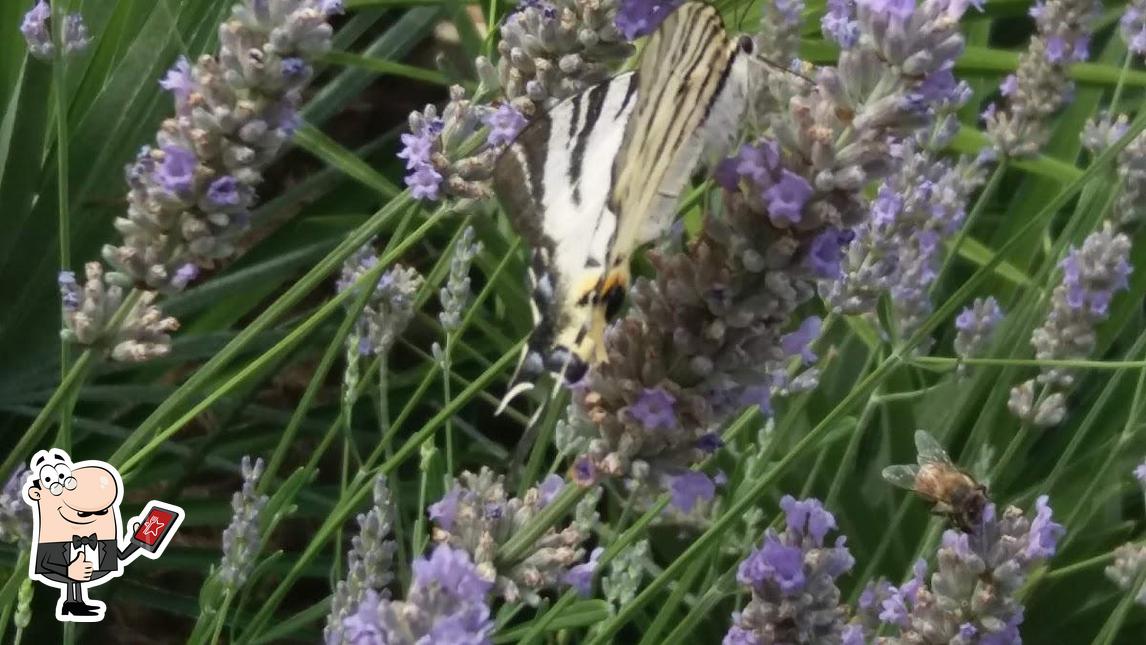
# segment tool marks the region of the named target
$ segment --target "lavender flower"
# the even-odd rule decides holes
[[[86,281],[81,291],[71,272],[61,272],[59,279],[64,315],[64,329],[60,332],[63,340],[107,352],[113,360],[120,362],[143,362],[170,352],[171,340],[169,334],[179,328],[178,320],[163,315],[160,309],[152,304],[156,296],[155,292],[143,292],[120,325],[113,327],[111,322],[124,301],[123,288],[113,282],[113,275],[105,276],[100,262],[91,262],[85,265]]]
[[[474,241],[474,228],[467,227],[455,245],[451,259],[450,269],[445,286],[439,291],[442,310],[438,317],[447,334],[454,332],[460,327],[463,312],[467,306],[471,293],[468,273],[474,258],[481,252],[482,244]]]
[[[1117,171],[1119,182],[1119,196],[1114,208],[1114,216],[1118,223],[1125,226],[1143,219],[1146,215],[1146,134],[1139,134],[1118,154]]]
[[[531,3],[507,17],[500,27],[501,39],[498,44],[499,59],[497,67],[496,81],[506,99],[526,116],[530,117],[561,99],[581,92],[610,77],[613,65],[629,57],[635,51],[614,23],[614,16],[623,21],[618,13],[616,0],[556,0]],[[629,10],[647,13],[652,10],[647,0],[637,0]],[[479,58],[477,66],[480,70],[490,65],[488,61]],[[481,75],[492,79],[493,73]]]
[[[1102,229],[1088,236],[1081,247],[1073,247],[1060,265],[1063,271],[1062,281],[1053,291],[1049,313],[1043,324],[1033,332],[1031,342],[1038,360],[1083,358],[1091,354],[1096,343],[1096,327],[1109,316],[1109,305],[1115,293],[1128,288],[1130,239],[1124,234],[1116,233],[1112,224],[1106,221]],[[1012,390],[1009,408],[1018,417],[1044,427],[1058,424],[1065,415],[1065,393],[1075,385],[1075,372],[1067,368],[1048,367],[1042,369],[1038,377],[1024,383]],[[1045,392],[1035,397],[1036,383],[1042,386]]]
[[[905,141],[894,150],[900,167],[880,187],[871,206],[871,216],[846,251],[841,279],[821,282],[820,292],[836,311],[849,314],[873,313],[881,294],[890,294],[896,337],[907,338],[923,323],[933,310],[930,293],[943,259],[944,241],[954,236],[963,224],[967,201],[984,180],[984,165],[980,160],[964,157],[954,161],[939,153],[954,134],[949,117],[970,96],[964,84],[948,91],[946,98],[935,107],[937,121],[931,129]],[[925,342],[915,349],[919,352],[925,352],[929,344]]]
[[[598,560],[605,550],[601,547],[596,547],[590,554],[589,558],[585,563],[576,565],[570,568],[563,578],[563,583],[576,590],[581,596],[586,597],[590,596],[591,592],[593,577],[598,565]]]
[[[361,642],[343,631],[345,622],[356,609],[361,609],[369,593],[376,594],[380,598],[388,598],[389,594],[384,588],[393,581],[392,561],[397,544],[387,537],[392,533],[393,501],[384,476],[375,478],[373,493],[373,506],[367,513],[358,515],[359,534],[352,539],[352,547],[347,556],[347,577],[338,583],[331,600],[331,610],[323,633],[326,645],[339,645],[352,642]]]
[[[424,643],[464,643],[468,645],[490,644],[494,627],[487,599],[492,584],[484,577],[465,551],[439,544],[428,558],[419,558],[413,562],[413,579],[405,601],[392,601],[371,590],[367,592],[355,611],[344,619],[342,628],[347,642],[356,644],[383,643],[390,645],[416,645]]]
[[[129,212],[114,222],[123,239],[121,244],[104,246],[103,258],[137,285],[166,292],[180,291],[189,281],[185,266],[212,267],[237,255],[239,239],[248,228],[257,189],[263,180],[262,170],[276,158],[300,124],[298,112],[303,90],[314,75],[309,63],[330,48],[331,28],[324,13],[335,6],[318,0],[244,0],[233,7],[231,18],[220,27],[220,50],[216,56],[203,56],[193,63],[181,57],[160,83],[174,98],[175,115],[162,123],[154,146],[144,146],[127,170]]]
[[[1146,3],[1141,0],[1135,0],[1128,4],[1119,22],[1120,34],[1130,51],[1140,56],[1146,55]]]
[[[768,0],[762,4],[760,27],[756,37],[757,49],[761,56],[785,66],[798,57],[800,30],[802,23],[802,15],[805,5],[803,0]]]
[[[629,41],[651,34],[669,14],[681,4],[684,0],[619,0],[615,23],[618,29]]]
[[[671,495],[671,505],[683,513],[690,513],[699,502],[711,501],[715,494],[715,484],[712,479],[703,473],[692,471],[686,471],[685,473],[671,477],[669,487]]]
[[[846,49],[852,48],[858,43],[860,35],[859,25],[856,19],[856,5],[855,0],[828,0],[826,4],[827,10],[825,14],[821,19],[821,29],[824,37],[836,42],[841,48]]]
[[[578,504],[572,523],[560,530],[551,528],[534,542],[521,559],[513,563],[495,562],[496,551],[543,509],[547,501],[552,498],[552,482],[546,482],[547,493],[533,486],[523,496],[510,498],[504,488],[504,478],[483,467],[480,473],[463,472],[443,498],[429,508],[429,516],[435,525],[432,535],[435,542],[470,554],[477,570],[484,579],[493,581],[493,593],[509,602],[522,601],[535,606],[540,600],[540,592],[568,585],[572,571],[572,582],[582,583],[585,569],[582,561],[586,555],[585,544],[597,519],[595,508],[600,492],[594,490]]]
[[[889,637],[889,642],[926,643],[1018,642],[1023,610],[1015,596],[1029,573],[1054,554],[1064,527],[1052,521],[1046,495],[1036,501],[1037,515],[1032,521],[1018,508],[1008,507],[999,518],[994,503],[985,508],[981,524],[972,534],[950,529],[945,532],[937,555],[938,569],[927,579],[925,562],[916,563],[913,578],[898,588],[890,586],[885,581],[869,586],[859,600],[858,622],[869,638],[875,634],[871,616],[878,606],[878,620],[896,635]]]
[[[1146,487],[1146,461],[1142,461],[1144,462],[1135,467],[1133,474],[1140,484]]]
[[[381,276],[357,323],[355,334],[358,338],[358,350],[360,354],[387,355],[414,316],[415,296],[424,281],[415,269],[396,265]],[[372,246],[368,244],[347,259],[343,266],[337,289],[342,291],[352,287],[363,275],[377,265],[378,259]]]
[[[998,323],[1003,319],[1003,313],[994,296],[985,298],[976,298],[970,306],[963,309],[957,317],[955,323],[957,333],[954,343],[955,353],[962,358],[967,358],[978,356],[991,345]]]
[[[485,117],[484,124],[490,129],[487,143],[492,146],[502,146],[511,143],[517,136],[527,123],[525,116],[510,104],[504,102]]]
[[[1127,226],[1146,216],[1146,135],[1140,134],[1118,153],[1116,169],[1119,182],[1119,195],[1113,211],[1112,219],[1121,226]],[[1099,154],[1111,146],[1127,132],[1129,119],[1124,114],[1114,118],[1104,113],[1101,117],[1088,120],[1081,137],[1084,146],[1094,154]]]
[[[35,57],[42,60],[51,60],[55,58],[56,48],[51,28],[52,10],[49,4],[44,0],[40,0],[24,15],[20,28],[29,51]],[[90,45],[91,37],[80,13],[72,13],[63,16],[63,31],[58,37],[66,55],[82,52]]]
[[[21,466],[14,471],[0,491],[0,543],[16,543],[23,545],[29,544],[32,534],[32,515],[31,508],[23,499],[23,487],[31,472],[25,467]]]
[[[911,28],[890,36],[876,7],[861,11],[859,45],[842,53],[838,68],[800,67],[797,71],[817,78],[814,86],[794,74],[770,74],[765,81],[770,102],[784,108],[759,117],[770,121],[769,136],[756,140],[718,168],[715,177],[724,190],[722,215],[707,218],[699,235],[680,250],[658,250],[648,254],[656,276],[635,282],[628,313],[606,331],[604,347],[609,358],[588,373],[584,387],[575,391],[576,414],[598,429],[583,455],[598,476],[641,477],[651,488],[706,457],[697,441],[749,404],[767,411],[777,375],[789,362],[781,338],[794,329],[796,308],[813,296],[817,279],[838,268],[841,248],[868,215],[863,189],[892,172],[891,149],[934,119],[934,111],[951,97],[923,91],[949,71],[964,42],[956,26],[961,7],[933,0],[913,13]],[[671,405],[673,423],[658,415],[651,423],[644,409],[652,392]]]
[[[754,643],[837,642],[842,638],[846,609],[840,605],[840,592],[834,581],[851,569],[855,562],[847,548],[843,536],[838,537],[833,546],[825,546],[824,540],[828,532],[836,528],[835,518],[815,499],[799,500],[786,495],[780,502],[786,516],[787,528],[779,535],[770,528],[766,531],[762,547],[753,551],[740,565],[736,580],[751,591],[751,599],[741,612],[733,615],[733,623],[723,643]]]
[[[1090,38],[1102,4],[1094,0],[1041,0],[1029,11],[1036,23],[1037,32],[1032,38],[1028,50],[1021,55],[1016,73],[1005,78],[1001,86],[1004,101],[1002,106],[991,104],[984,114],[988,134],[999,152],[1015,156],[1030,156],[1039,152],[1049,135],[1049,119],[1068,99],[1074,87],[1067,77],[1067,67],[1071,62],[1084,61],[1089,57]]]
[[[241,467],[243,482],[241,490],[233,494],[232,502],[233,517],[222,537],[223,557],[217,573],[219,579],[226,588],[236,590],[242,586],[253,569],[261,547],[260,525],[262,521],[262,512],[269,500],[268,496],[255,492],[264,469],[264,462],[260,457],[252,465],[251,458],[244,456]]]
[[[402,135],[403,148],[396,155],[405,161],[408,172],[404,180],[415,200],[436,201],[446,195],[468,199],[485,199],[491,194],[489,185],[494,163],[501,149],[497,147],[488,147],[471,154],[467,147],[470,138],[496,113],[486,106],[476,105],[467,99],[464,88],[454,85],[450,90],[450,100],[440,116],[436,107],[428,104],[422,112],[414,111],[409,116],[410,133]],[[498,140],[505,136],[506,123],[501,123],[502,130],[498,132]]]
[[[1142,584],[1143,576],[1146,576],[1146,545],[1131,543],[1127,543],[1114,549],[1114,562],[1105,568],[1105,575],[1122,590],[1136,594],[1135,603],[1146,606],[1146,585]]]

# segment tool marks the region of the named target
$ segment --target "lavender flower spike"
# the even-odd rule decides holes
[[[467,227],[455,245],[451,259],[450,269],[446,284],[440,291],[439,295],[442,308],[439,319],[444,329],[450,334],[460,328],[463,312],[468,304],[471,291],[468,273],[474,258],[481,252],[482,244],[474,240],[474,228]]]
[[[494,562],[497,549],[543,509],[553,495],[557,480],[549,480],[526,491],[523,496],[510,498],[505,490],[503,478],[484,467],[479,473],[463,472],[442,500],[430,507],[429,514],[435,525],[432,534],[434,541],[469,554],[482,578],[493,582],[493,593],[509,602],[523,601],[534,606],[540,601],[540,592],[572,585],[579,588],[584,581],[586,551],[585,544],[597,519],[595,508],[600,492],[596,490],[588,495],[578,504],[572,522],[563,529],[550,528],[531,545],[524,556],[516,563]]]
[[[408,172],[404,180],[415,200],[436,201],[448,196],[474,200],[486,199],[491,194],[489,185],[494,163],[501,150],[496,143],[507,139],[511,127],[521,127],[518,121],[501,117],[487,106],[473,104],[462,87],[454,86],[450,88],[450,100],[440,116],[436,107],[428,104],[423,111],[412,112],[408,119],[410,132],[401,136],[403,146],[396,156],[405,161]],[[484,148],[472,153],[463,146],[480,128],[492,120],[496,124]]]
[[[507,17],[500,27],[499,56],[496,77],[504,96],[528,118],[562,99],[585,90],[610,76],[613,65],[629,57],[634,50],[619,29],[624,20],[619,13],[617,0],[555,0],[551,2],[522,3],[520,9]],[[641,0],[632,5],[638,10],[647,5]],[[478,68],[489,66],[489,62],[480,58]]]
[[[386,356],[408,326],[414,315],[415,296],[424,281],[415,269],[396,265],[381,276],[358,321],[355,332],[358,339],[358,353]],[[344,264],[337,288],[341,291],[351,288],[364,274],[377,265],[378,259],[372,246],[368,244],[348,258]]]
[[[331,609],[324,632],[325,645],[343,645],[354,641],[344,631],[344,623],[362,604],[370,592],[382,598],[390,597],[385,587],[393,581],[392,560],[397,546],[390,535],[392,531],[393,501],[384,476],[375,478],[373,493],[373,505],[367,513],[358,515],[359,534],[352,539],[352,546],[347,556],[347,577],[338,583],[331,600]]]
[[[855,625],[860,625],[868,639],[874,638],[876,630],[883,622],[889,642],[969,643],[1014,643],[1020,640],[1019,627],[1023,619],[1023,609],[1016,595],[1030,573],[1055,553],[1064,528],[1052,520],[1047,498],[1043,496],[1036,501],[1037,516],[1032,520],[1016,507],[1007,507],[999,517],[994,504],[986,506],[980,526],[971,534],[952,529],[945,532],[937,555],[938,569],[928,577],[925,561],[916,564],[913,577],[898,588],[890,586],[885,581],[869,586],[860,599]]]
[[[405,601],[393,601],[372,590],[367,591],[355,611],[344,619],[342,626],[345,642],[358,644],[419,645],[425,643],[464,643],[468,645],[484,645],[492,642],[493,623],[487,597],[493,584],[482,574],[465,551],[438,544],[429,557],[416,559],[413,564],[413,579]]]
[[[162,123],[153,145],[145,146],[125,171],[129,187],[127,216],[117,218],[114,225],[123,237],[121,244],[104,246],[103,258],[137,286],[172,293],[185,287],[191,274],[186,266],[208,268],[235,257],[240,237],[248,228],[263,169],[275,159],[301,123],[298,113],[303,90],[314,75],[310,62],[329,49],[332,30],[323,11],[335,5],[317,0],[243,0],[233,6],[231,16],[219,29],[220,49],[216,56],[205,55],[192,62],[181,58],[159,84],[171,92],[176,114]]]
[[[957,355],[963,358],[967,358],[979,355],[990,346],[997,326],[1003,317],[1003,312],[994,297],[976,298],[971,305],[963,310],[957,317],[955,323],[957,333],[954,343],[954,348]]]
[[[155,292],[144,292],[119,326],[113,328],[112,321],[125,299],[122,286],[113,283],[99,262],[91,262],[85,265],[86,280],[81,290],[71,272],[62,272],[59,278],[65,327],[61,332],[61,339],[83,346],[97,348],[109,354],[113,360],[121,362],[143,362],[169,353],[171,344],[170,334],[179,328],[177,319],[164,316],[160,309],[152,304],[156,296]]]
[[[254,568],[256,558],[261,548],[260,524],[262,520],[262,512],[269,500],[268,496],[257,493],[256,489],[264,469],[264,461],[260,458],[252,463],[249,457],[244,457],[241,466],[243,480],[242,489],[234,494],[232,500],[233,517],[222,537],[223,556],[218,575],[224,586],[232,590],[240,588]]]
[[[23,485],[31,473],[26,467],[20,466],[13,473],[0,491],[0,543],[16,543],[22,546],[29,543],[32,535],[32,519],[31,508],[23,499]]]
[[[1146,56],[1146,1],[1140,0],[1132,0],[1127,6],[1119,22],[1119,28],[1120,34],[1130,51],[1139,56]]]
[[[1016,73],[1007,77],[1001,87],[1004,102],[1002,106],[992,104],[984,114],[988,134],[999,152],[1015,156],[1037,155],[1049,135],[1049,119],[1068,99],[1073,87],[1067,76],[1067,66],[1072,63],[1089,59],[1089,47],[1094,25],[1103,5],[1096,0],[1041,0],[1029,11],[1036,23],[1037,32],[1032,38],[1028,50],[1021,55]]]
[[[786,495],[780,502],[786,516],[787,529],[778,534],[771,529],[766,532],[762,547],[752,552],[740,565],[736,580],[751,590],[751,599],[741,612],[733,615],[733,623],[723,641],[726,645],[742,643],[782,643],[839,642],[843,636],[846,608],[840,605],[840,592],[834,581],[851,569],[855,562],[845,544],[845,537],[839,536],[832,546],[825,546],[826,535],[836,528],[835,517],[816,499],[799,500]]]
[[[1136,593],[1135,600],[1137,604],[1146,606],[1146,584],[1134,589],[1134,585],[1142,580],[1142,576],[1146,573],[1146,545],[1139,543],[1127,543],[1114,550],[1114,562],[1105,568],[1105,573],[1108,578],[1124,591]]]
[[[1105,222],[1102,229],[1089,235],[1080,248],[1072,248],[1060,265],[1063,271],[1062,281],[1053,291],[1049,313],[1043,324],[1032,333],[1031,343],[1039,360],[1084,358],[1091,354],[1096,343],[1096,328],[1109,316],[1109,307],[1115,293],[1128,288],[1128,279],[1132,270],[1129,262],[1130,240],[1125,234],[1117,233],[1111,222]],[[1075,384],[1075,372],[1067,368],[1050,367],[1042,369],[1039,376],[1014,388],[1008,406],[1016,416],[1042,426],[1056,425],[1065,415],[1065,395]],[[1036,383],[1049,393],[1039,404]]]
[[[39,0],[24,16],[20,28],[30,54],[36,58],[43,60],[55,59],[57,43],[53,41],[52,8],[45,0]],[[82,52],[90,45],[91,37],[80,13],[63,15],[63,32],[56,34],[66,55]]]

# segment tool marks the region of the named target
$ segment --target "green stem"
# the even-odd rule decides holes
[[[66,76],[66,57],[64,51],[63,30],[60,26],[64,24],[64,8],[61,3],[54,3],[52,20],[57,55],[53,63],[53,74],[55,89],[56,134],[57,154],[58,245],[60,271],[70,271],[71,261],[69,198],[69,159],[68,110]],[[66,451],[70,451],[72,442],[72,409],[75,403],[75,397],[68,397],[60,408],[58,433],[54,445]],[[69,372],[71,360],[71,349],[69,341],[60,340],[60,377],[62,382]]]
[[[1127,74],[1130,69],[1131,63],[1133,59],[1133,53],[1128,50],[1125,54],[1121,71],[1110,102],[1109,113],[1111,118],[1116,117],[1119,104],[1123,91]]]

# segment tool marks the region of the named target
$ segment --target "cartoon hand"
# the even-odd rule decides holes
[[[92,564],[86,561],[86,557],[84,552],[80,550],[72,562],[68,565],[67,572],[69,578],[77,582],[88,581],[91,577],[93,568]]]

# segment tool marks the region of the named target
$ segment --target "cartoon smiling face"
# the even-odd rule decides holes
[[[33,479],[27,493],[38,515],[39,534],[35,538],[40,543],[69,541],[75,535],[96,535],[98,540],[116,540],[118,536],[116,505],[121,501],[121,491],[117,478],[107,469],[97,465],[78,464],[74,466],[56,458],[41,464],[32,474]]]

